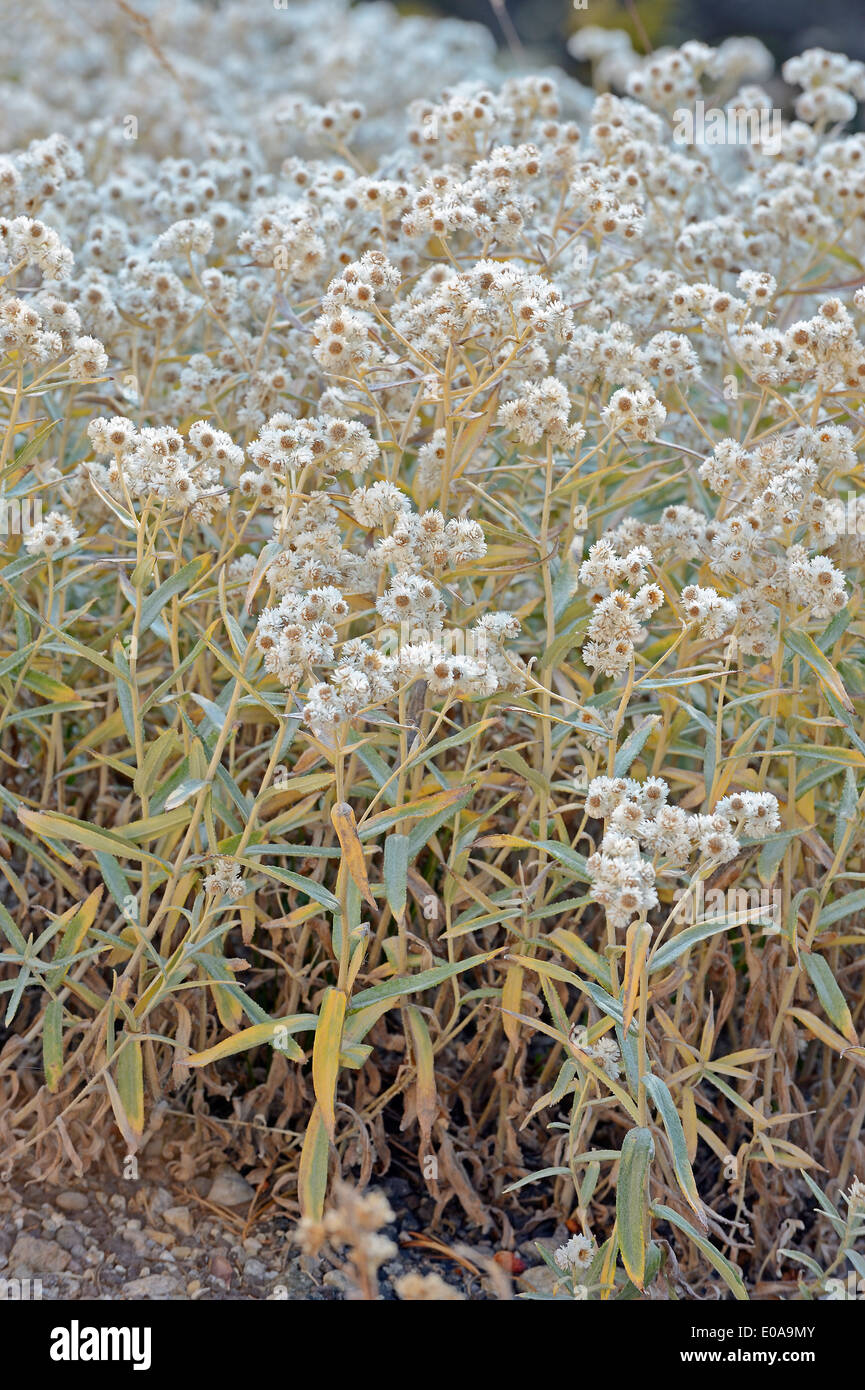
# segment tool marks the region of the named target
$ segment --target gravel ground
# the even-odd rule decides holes
[[[345,1297],[345,1276],[328,1257],[303,1257],[293,1242],[291,1218],[276,1214],[246,1223],[254,1191],[238,1171],[225,1167],[174,1190],[146,1174],[134,1182],[92,1171],[69,1187],[48,1187],[16,1179],[0,1187],[0,1280],[39,1280],[35,1295],[47,1300],[338,1300]],[[534,1236],[507,1253],[469,1237],[459,1218],[429,1233],[423,1220],[426,1198],[413,1192],[405,1178],[390,1178],[378,1183],[396,1213],[396,1221],[384,1231],[400,1248],[399,1254],[381,1268],[380,1297],[395,1299],[394,1282],[409,1271],[436,1272],[471,1300],[508,1297],[521,1292],[551,1293],[552,1277],[538,1255]],[[423,1232],[449,1246],[469,1246],[480,1273],[469,1273],[454,1259],[439,1259],[403,1246]],[[541,1239],[549,1249],[568,1233],[563,1229]]]

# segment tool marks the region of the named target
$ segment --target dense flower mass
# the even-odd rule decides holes
[[[574,42],[579,56],[613,57],[620,94],[595,97],[563,79],[495,75],[480,30],[430,29],[457,82],[453,92],[417,101],[401,121],[363,75],[362,48],[384,32],[380,15],[351,11],[353,104],[284,97],[274,110],[280,157],[263,122],[269,92],[249,93],[223,135],[224,105],[202,58],[185,75],[212,112],[198,121],[157,105],[146,79],[170,80],[154,52],[124,104],[141,108],[134,141],[125,141],[111,84],[97,119],[86,108],[89,88],[59,96],[81,123],[75,136],[53,134],[47,93],[20,112],[22,146],[4,159],[2,239],[6,271],[0,317],[9,358],[47,385],[58,379],[133,381],[139,418],[95,418],[51,500],[70,509],[70,522],[30,548],[63,548],[80,514],[99,515],[99,497],[157,499],[197,522],[212,521],[232,492],[274,520],[267,576],[283,604],[298,583],[376,595],[378,616],[438,632],[447,616],[441,586],[447,573],[484,556],[483,522],[465,514],[502,450],[547,449],[556,479],[579,469],[584,492],[562,492],[564,526],[576,495],[592,498],[603,457],[649,466],[666,452],[695,461],[706,488],[688,490],[688,504],[624,514],[592,545],[579,579],[599,596],[582,645],[585,665],[603,678],[621,677],[659,609],[715,644],[733,635],[740,658],[768,655],[784,622],[834,617],[849,601],[843,565],[862,558],[862,539],[832,530],[832,500],[856,470],[856,436],[832,410],[865,380],[861,298],[789,290],[808,275],[816,246],[835,227],[839,255],[863,254],[865,189],[856,193],[865,136],[825,131],[828,108],[853,101],[862,80],[855,65],[815,49],[787,65],[785,76],[805,89],[779,148],[675,147],[669,113],[684,102],[766,75],[771,60],[754,40],[698,45],[643,61],[613,34],[585,29]],[[310,91],[332,88],[340,56],[314,47],[327,5],[300,4],[261,20],[244,38],[247,55],[277,36],[311,57],[294,69]],[[315,679],[316,637],[302,630],[313,661],[267,658],[289,686],[308,680],[314,713],[369,706],[362,672],[347,706]],[[490,667],[473,662],[445,679],[445,688],[496,690]],[[659,588],[658,568],[678,559],[712,582]],[[167,45],[200,23],[196,5],[161,18]],[[224,7],[207,32],[209,44],[237,34],[241,7]],[[350,509],[361,531],[353,542],[335,502],[347,476],[357,482]],[[694,407],[699,393],[728,402],[709,432]],[[775,404],[772,428],[742,433],[761,402]],[[389,481],[398,458],[423,508]],[[413,652],[396,665],[429,676],[436,661]],[[386,26],[391,45],[412,44],[415,23]],[[163,152],[181,136],[182,157]]]
[[[637,52],[625,33],[584,24],[569,44],[593,85],[498,56],[485,29],[336,0],[154,4],[145,14],[108,1],[38,4],[9,11],[1,83],[5,151],[0,157],[0,351],[4,541],[0,746],[9,774],[0,860],[10,910],[37,899],[62,944],[38,980],[78,1050],[45,1061],[53,1098],[61,1076],[114,1077],[101,1098],[131,1145],[145,1124],[129,1098],[266,1044],[273,1068],[254,1094],[281,1134],[307,1134],[290,1201],[310,1244],[357,1245],[356,1287],[372,1289],[393,1247],[375,1233],[392,1211],[342,1193],[342,1218],[322,1217],[328,1151],[347,1169],[391,1163],[384,1107],[401,1095],[437,1220],[453,1197],[481,1221],[447,1125],[481,1148],[509,1240],[518,1179],[540,1168],[556,1194],[588,1162],[546,1266],[574,1298],[643,1278],[611,1220],[597,1241],[589,1226],[616,1185],[600,1173],[627,1128],[654,1134],[656,1195],[682,1207],[732,1256],[744,1250],[745,1187],[722,1193],[715,1168],[731,1152],[775,1212],[810,1159],[846,1182],[865,1156],[859,1136],[840,1138],[841,1107],[861,1115],[861,926],[836,933],[844,895],[863,905],[862,769],[865,345],[865,65],[815,47],[782,65],[754,38]],[[744,911],[687,927],[678,906],[704,883],[780,894],[777,930]],[[754,1280],[762,1281],[777,1235],[756,1215]],[[696,107],[716,109],[729,139],[701,138]],[[528,1121],[567,1103],[567,1121],[541,1138]],[[450,1296],[409,1275],[404,1297]],[[698,1202],[691,1162],[718,1201]],[[257,1114],[237,1093],[238,1125]],[[527,1046],[535,1022],[551,1051]],[[435,1085],[439,1063],[462,1080]],[[204,1000],[194,1025],[187,990]]]

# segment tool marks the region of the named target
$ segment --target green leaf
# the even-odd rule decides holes
[[[527,1175],[504,1188],[502,1195],[506,1195],[530,1184],[544,1180],[549,1177],[564,1176],[570,1176],[570,1169],[566,1167],[549,1167]]]
[[[852,621],[853,614],[849,606],[834,616],[829,623],[824,631],[816,636],[815,641],[821,651],[826,652],[833,646]]]
[[[27,941],[5,907],[0,903],[0,929],[14,949],[24,955],[27,950]]]
[[[650,1229],[650,1214],[648,1198],[648,1177],[654,1153],[654,1143],[651,1132],[646,1128],[635,1127],[628,1131],[623,1140],[616,1192],[616,1220],[619,1245],[626,1272],[634,1284],[642,1290],[644,1285]]]
[[[189,695],[204,712],[206,721],[210,724],[212,731],[221,732],[225,722],[225,710],[213,701],[194,691],[189,691]],[[198,724],[200,732],[206,732],[206,725]]]
[[[719,933],[729,931],[752,919],[753,914],[748,912],[715,919],[708,919],[686,929],[660,947],[650,960],[649,969],[650,974],[671,964],[683,954],[701,941]]]
[[[178,741],[178,737],[173,728],[166,728],[147,749],[140,768],[136,772],[133,784],[134,790],[139,797],[150,797],[163,763]]]
[[[131,1036],[121,1047],[116,1063],[116,1085],[129,1127],[135,1137],[140,1139],[143,1133],[145,1120],[144,1110],[143,1058],[141,1041]]]
[[[806,972],[828,1017],[848,1041],[855,1047],[858,1043],[858,1036],[853,1024],[850,1009],[825,957],[817,953],[808,953],[803,952],[801,958]]]
[[[47,1087],[52,1093],[56,1092],[59,1086],[63,1070],[63,1005],[60,999],[52,999],[46,1007],[42,1026],[43,1066]]]
[[[687,1236],[702,1252],[728,1285],[736,1299],[740,1301],[748,1301],[748,1295],[739,1269],[717,1250],[709,1240],[696,1231],[688,1220],[672,1209],[662,1204],[653,1204],[652,1211],[658,1219],[667,1221]]]
[[[409,836],[402,834],[391,833],[385,840],[384,851],[384,882],[387,901],[394,918],[399,921],[405,912],[407,897],[407,877],[409,862]]]
[[[833,835],[833,850],[837,853],[848,828],[857,816],[858,796],[855,775],[852,768],[846,768],[845,773],[844,784],[841,795]]]
[[[210,784],[205,780],[194,778],[185,778],[171,793],[165,800],[164,806],[166,811],[177,809],[194,796],[203,788]]]
[[[807,633],[793,629],[786,629],[783,635],[785,646],[804,661],[815,673],[822,687],[832,693],[851,714],[855,710],[840,675],[832,664]]]
[[[779,1263],[782,1256],[785,1258],[801,1264],[810,1270],[821,1283],[825,1277],[825,1271],[817,1262],[807,1255],[800,1252],[784,1248],[778,1250]]]
[[[142,635],[147,632],[165,605],[172,597],[190,589],[207,569],[211,562],[208,554],[201,554],[170,576],[142,602],[139,631]]]
[[[687,1151],[687,1146],[681,1120],[666,1083],[660,1078],[651,1074],[647,1074],[642,1078],[646,1091],[653,1101],[661,1117],[670,1145],[676,1177],[680,1188],[703,1228],[707,1228],[703,1206],[699,1196]]]
[[[338,898],[320,883],[312,879],[294,872],[273,866],[253,863],[245,859],[238,859],[238,863],[252,870],[256,870],[277,881],[300,891],[333,913],[341,912],[341,906]]]
[[[615,754],[614,765],[614,776],[619,777],[625,777],[659,721],[659,716],[649,716],[640,726],[632,731]]]
[[[813,1180],[804,1169],[799,1169],[800,1175],[811,1190],[825,1214],[834,1220],[841,1220],[840,1215],[837,1209],[830,1200],[817,1186]]]
[[[781,862],[788,846],[798,835],[799,831],[795,829],[769,838],[765,841],[759,853],[757,863],[757,870],[761,883],[768,886],[775,880]]]
[[[123,646],[116,639],[112,647],[112,656],[116,666],[121,674],[115,679],[115,688],[118,704],[121,711],[125,731],[131,748],[135,747],[136,734],[135,729],[135,718],[132,691],[130,681],[130,669]]]
[[[58,423],[57,419],[50,419],[38,429],[32,437],[17,452],[4,469],[0,478],[4,478],[9,474],[25,467],[36,454],[45,440]],[[18,428],[23,429],[30,426],[23,424]]]
[[[328,1132],[318,1104],[313,1109],[304,1138],[301,1154],[298,1178],[298,1197],[302,1216],[314,1221],[320,1221],[323,1213],[328,1174],[329,1140]]]
[[[420,992],[426,989],[436,987],[447,980],[467,970],[481,965],[496,955],[497,951],[490,951],[463,961],[445,964],[420,972],[416,976],[396,977],[382,984],[366,990],[352,998],[349,1016],[356,1014],[361,1008],[389,999]]]
[[[456,733],[436,742],[428,747],[423,748],[408,759],[404,766],[406,770],[425,763],[453,748],[461,745],[478,735],[496,722],[494,718],[488,718],[470,724]],[[384,764],[385,770],[385,777],[390,776]],[[372,772],[374,766],[367,764]]]
[[[846,893],[823,909],[820,914],[818,926],[821,930],[839,920],[865,909],[865,890],[857,890],[856,892]]]
[[[118,908],[123,913],[129,904],[128,900],[134,897],[129,883],[119,866],[116,859],[110,854],[98,850],[95,856],[104,880]]]
[[[554,617],[557,623],[562,616],[579,587],[579,573],[581,561],[567,549],[560,563],[554,579],[552,588]]]
[[[544,851],[567,869],[573,877],[583,882],[592,882],[586,867],[586,859],[568,846],[556,841],[544,840],[535,842],[535,847]]]

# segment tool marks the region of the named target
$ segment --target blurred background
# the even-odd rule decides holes
[[[865,0],[775,0],[581,0],[576,4],[571,0],[426,0],[422,3],[401,3],[398,7],[405,12],[449,15],[481,22],[488,27],[502,46],[524,45],[577,74],[580,68],[566,51],[566,40],[583,24],[628,30],[636,50],[644,52],[646,37],[654,48],[696,37],[710,43],[735,35],[753,35],[761,39],[780,62],[807,47],[819,46],[865,60]]]

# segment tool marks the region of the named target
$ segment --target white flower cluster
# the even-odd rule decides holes
[[[599,601],[594,608],[587,629],[587,639],[582,649],[582,657],[587,666],[597,669],[606,676],[615,677],[627,671],[637,645],[645,639],[646,631],[643,625],[664,603],[663,590],[656,584],[650,583],[641,586],[634,595],[619,589]]]
[[[584,1027],[573,1027],[569,1034],[569,1040],[581,1051],[598,1062],[608,1077],[614,1081],[619,1079],[621,1072],[621,1056],[620,1049],[614,1038],[607,1033],[592,1043],[588,1041],[588,1030]]]
[[[73,264],[73,253],[63,244],[57,232],[40,220],[24,216],[19,216],[12,219],[0,218],[0,256],[4,275],[8,275],[15,269],[32,266],[38,268],[46,280],[65,280],[69,278]]]
[[[489,696],[502,689],[518,689],[522,685],[524,666],[518,657],[505,653],[504,642],[518,636],[519,624],[508,614],[487,614],[466,634],[443,631],[445,608],[435,583],[416,574],[397,575],[375,605],[397,639],[393,653],[361,637],[340,640],[336,624],[350,621],[351,609],[340,591],[331,585],[286,593],[276,607],[263,610],[258,622],[255,641],[264,658],[265,669],[275,674],[284,686],[296,689],[306,676],[311,680],[304,706],[304,719],[317,735],[325,734],[371,710],[381,708],[415,680],[424,680],[434,696],[455,699]],[[318,680],[315,668],[327,668],[327,681]]]
[[[205,893],[209,893],[219,897],[226,896],[233,900],[240,898],[245,891],[245,887],[239,866],[230,858],[226,856],[217,856],[214,860],[213,869],[203,878],[203,886]]]
[[[732,634],[739,662],[772,654],[785,624],[826,624],[854,592],[844,570],[865,560],[865,538],[839,523],[838,491],[856,476],[865,370],[865,295],[853,284],[820,291],[812,267],[827,244],[848,264],[865,257],[865,135],[842,129],[865,90],[862,64],[813,48],[783,68],[802,93],[778,140],[730,148],[676,141],[670,117],[699,100],[762,109],[772,58],[756,40],[692,43],[640,57],[623,34],[582,27],[571,48],[597,68],[599,96],[562,75],[499,74],[490,40],[479,28],[399,19],[386,7],[308,0],[254,14],[182,1],[160,17],[157,51],[92,32],[86,52],[90,81],[75,84],[66,40],[13,23],[16,75],[55,63],[59,79],[8,103],[16,147],[0,161],[0,353],[33,391],[71,391],[98,380],[109,403],[83,439],[75,422],[51,479],[71,517],[27,538],[34,554],[67,547],[76,523],[105,521],[110,504],[150,503],[166,520],[239,523],[243,540],[228,576],[269,586],[258,634],[264,669],[309,706],[315,728],[336,728],[422,679],[435,697],[473,698],[524,685],[537,616],[548,597],[538,566],[501,558],[514,531],[545,529],[544,563],[554,573],[580,555],[582,660],[596,682],[620,679],[669,611],[702,659]],[[571,507],[613,474],[628,494],[583,558]],[[526,488],[518,506],[502,505],[510,478]],[[304,617],[313,594],[339,606]],[[641,497],[627,479],[658,476]],[[682,465],[674,483],[662,477],[671,457]],[[489,585],[474,583],[493,556]],[[546,515],[538,486],[551,479]],[[59,110],[67,135],[51,133]]]
[[[51,511],[44,520],[40,520],[31,526],[25,538],[25,547],[29,554],[54,557],[70,550],[79,536],[79,532],[66,516],[56,511]]]
[[[850,60],[843,55],[832,53],[820,48],[814,48],[786,62],[782,70],[785,80],[792,84],[797,84],[805,89],[795,102],[796,114],[800,120],[810,123],[848,122],[856,115],[857,102],[865,100],[865,64]]]
[[[525,443],[534,444],[544,437],[561,449],[569,451],[575,449],[586,435],[583,426],[568,424],[571,405],[565,385],[554,377],[548,377],[538,384],[530,384],[522,395],[500,406],[497,421]]]
[[[666,417],[666,409],[651,391],[621,388],[612,395],[601,416],[611,429],[621,429],[629,436],[642,441],[654,441]]]
[[[593,1237],[588,1237],[581,1234],[575,1234],[564,1244],[556,1249],[554,1253],[555,1262],[562,1271],[571,1274],[584,1273],[590,1266],[597,1251],[596,1243]]]
[[[374,467],[379,458],[379,449],[366,427],[361,423],[327,415],[307,418],[298,418],[285,412],[280,412],[270,417],[248,449],[249,458],[257,465],[258,473],[250,470],[239,476],[238,485],[244,497],[256,498],[264,505],[276,505],[279,494],[278,480],[288,474],[299,480],[304,469],[312,469],[324,477],[346,470],[357,476]]]
[[[225,432],[212,428],[207,421],[198,421],[189,429],[187,441],[172,427],[144,427],[138,430],[127,417],[117,416],[111,418],[101,417],[91,422],[87,429],[94,452],[101,456],[111,455],[109,465],[86,464],[81,472],[118,500],[126,498],[159,499],[172,508],[178,508],[197,522],[209,521],[227,506],[227,494],[222,484],[223,471],[239,468],[243,454]]]
[[[695,859],[702,866],[725,863],[735,856],[740,847],[739,835],[752,839],[764,839],[781,827],[777,801],[773,794],[743,791],[721,798],[711,815],[690,814],[668,803],[669,787],[663,779],[652,777],[640,782],[627,778],[603,777],[594,778],[587,790],[585,806],[588,816],[604,821],[605,829],[599,848],[587,860],[592,899],[604,907],[610,927],[624,929],[636,915],[645,915],[659,904],[655,884],[660,860],[668,870],[681,869]]]

